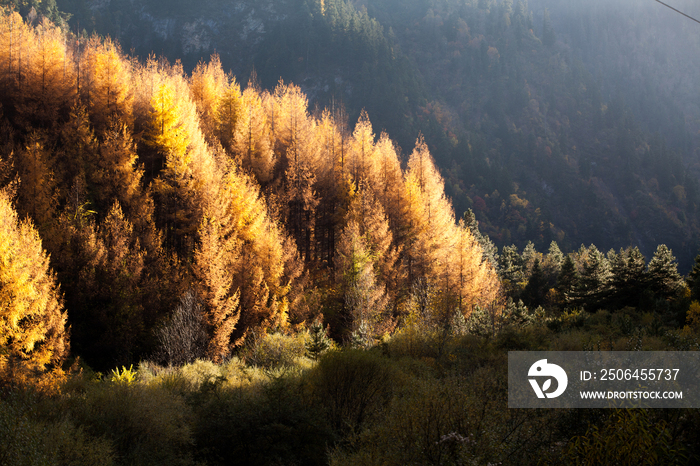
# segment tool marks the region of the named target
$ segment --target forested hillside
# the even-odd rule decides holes
[[[691,278],[689,291],[677,271],[676,260],[667,244],[645,254],[644,245],[635,247],[636,226],[607,209],[625,210],[625,201],[611,192],[637,190],[629,201],[633,219],[653,223],[668,235],[694,219],[694,178],[658,137],[653,142],[641,131],[619,98],[608,108],[588,73],[562,50],[545,14],[545,42],[528,27],[533,20],[522,3],[464,5],[458,10],[430,11],[452,17],[463,35],[443,42],[444,25],[434,30],[435,49],[421,58],[435,72],[424,76],[455,91],[450,101],[460,103],[468,132],[450,133],[460,119],[459,111],[449,125],[436,128],[438,105],[421,109],[426,135],[449,134],[442,162],[450,163],[445,184],[421,132],[407,157],[385,131],[376,135],[367,111],[352,122],[341,102],[311,107],[302,88],[281,81],[267,90],[255,75],[246,84],[224,71],[219,54],[198,62],[190,74],[164,57],[142,60],[126,54],[109,38],[74,36],[53,4],[20,5],[28,19],[7,12],[2,25],[2,191],[26,224],[20,228],[36,229],[51,262],[42,270],[58,284],[42,299],[57,299],[56,312],[66,309],[73,352],[100,369],[152,357],[165,363],[179,357],[171,347],[179,326],[188,321],[188,360],[204,357],[221,362],[254,334],[309,328],[312,322],[323,322],[337,342],[372,346],[419,313],[452,328],[456,315],[475,330],[490,320],[492,329],[530,311],[551,316],[576,309],[595,310],[628,308],[659,313],[661,323],[683,326],[690,301],[700,298]],[[354,25],[374,25],[379,38],[383,28],[349,4],[317,4],[319,24],[336,25],[344,18]],[[563,208],[557,224],[571,220],[588,243],[565,255],[570,236],[544,217]],[[676,196],[675,224],[662,215],[671,215],[646,201],[652,185],[660,204],[664,188]],[[425,17],[400,34],[418,53],[426,44],[417,42],[430,25]],[[522,249],[494,244],[518,235],[529,239]],[[549,204],[549,211],[528,200],[524,187],[538,186],[528,197]],[[445,47],[454,48],[451,62],[437,60]],[[456,193],[457,216],[446,192]],[[468,157],[444,159],[462,149]],[[520,182],[514,182],[508,167],[518,170]],[[384,111],[395,111],[390,101],[380,104]],[[461,18],[482,18],[469,27]],[[405,15],[417,14],[415,7],[400,10]],[[605,253],[610,242],[624,245]],[[502,38],[487,46],[489,35]],[[615,151],[602,151],[605,140]],[[585,223],[592,212],[598,223]],[[608,204],[598,194],[606,189]]]
[[[220,2],[178,3],[164,10],[159,2],[99,2],[61,0],[58,6],[73,14],[69,27],[119,37],[125,48],[145,58],[151,51],[182,60],[186,70],[193,69],[199,59],[218,51],[224,67],[246,81],[254,69],[263,88],[273,88],[279,78],[297,83],[312,102],[322,108],[344,103],[353,122],[365,108],[379,133],[385,128],[407,157],[420,130],[434,155],[458,214],[472,208],[483,230],[501,247],[514,244],[522,249],[530,240],[543,251],[555,239],[566,252],[592,242],[604,250],[635,244],[649,258],[658,243],[668,244],[679,256],[682,270],[687,271],[699,247],[697,139],[698,123],[697,87],[692,79],[698,46],[692,22],[654,2],[587,2],[569,6],[560,2],[417,0],[316,1]],[[693,1],[676,4],[693,12]]]
[[[441,177],[423,140],[419,137],[404,169],[387,134],[375,135],[366,113],[351,127],[341,109],[319,110],[310,115],[307,99],[295,85],[280,82],[273,91],[262,90],[252,81],[242,87],[234,77],[223,72],[218,57],[199,64],[189,77],[179,65],[152,58],[142,63],[123,55],[112,40],[71,38],[46,20],[28,25],[16,14],[2,16],[0,63],[2,88],[4,193],[13,199],[20,219],[28,218],[40,234],[60,284],[68,314],[73,350],[96,368],[109,368],[168,350],[158,339],[180,298],[192,293],[205,311],[201,323],[207,344],[190,356],[222,361],[252,333],[310,323],[324,312],[335,338],[370,345],[393,330],[399,317],[407,315],[420,295],[436,302],[431,308],[447,314],[455,310],[467,316],[475,306],[497,305],[500,285],[495,271],[464,221],[457,223]]]
[[[0,464],[26,465],[381,464],[566,464],[629,463],[692,464],[700,455],[698,410],[508,409],[507,351],[699,350],[700,346],[700,255],[686,280],[679,274],[675,254],[655,236],[665,229],[685,247],[692,242],[695,205],[691,168],[639,126],[620,98],[609,103],[583,66],[567,55],[548,19],[540,40],[524,4],[463,4],[458,13],[437,9],[397,33],[381,28],[382,11],[328,0],[295,11],[311,22],[293,27],[270,4],[250,6],[248,24],[256,56],[272,46],[252,12],[259,7],[272,18],[289,48],[244,80],[225,70],[224,55],[213,54],[186,69],[182,61],[126,53],[115,39],[71,32],[54,2],[13,2],[13,9],[0,9]],[[298,27],[329,35],[306,49],[345,69],[331,72],[307,59],[289,60],[304,43],[293,40]],[[90,10],[95,26],[133,27],[117,9],[101,18],[105,3]],[[398,131],[400,144],[371,123],[372,112],[357,110],[367,99]],[[304,89],[275,77],[278,65],[306,74]],[[171,13],[153,5],[139,12],[143,21]],[[570,250],[572,228],[590,244]],[[437,83],[453,90],[444,101],[438,100]],[[408,1],[400,14],[423,14]],[[625,202],[640,210],[626,221]],[[348,62],[336,52],[362,53]],[[433,43],[416,39],[431,30]],[[413,72],[420,61],[432,72]],[[529,241],[497,248],[496,242]]]

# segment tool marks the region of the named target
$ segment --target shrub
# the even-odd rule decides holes
[[[647,465],[662,464],[666,465],[687,464],[687,458],[683,446],[679,440],[673,440],[670,430],[662,420],[651,420],[646,410],[615,410],[601,427],[591,426],[585,435],[576,437],[571,441],[565,453],[569,464],[579,465],[600,464],[633,465]]]
[[[101,438],[93,438],[62,415],[57,419],[45,419],[40,416],[39,402],[29,393],[16,393],[0,401],[0,464],[23,466],[52,465],[74,466],[84,465],[107,466],[113,464],[114,455],[109,441]]]
[[[274,333],[270,334],[264,333],[263,334],[253,338],[252,342],[244,352],[246,363],[267,369],[274,369],[294,366],[300,358],[304,357],[306,353],[306,342],[308,338],[308,334],[304,333],[300,333],[293,335],[288,335],[281,333]]]
[[[298,377],[282,376],[257,384],[232,388],[224,386],[213,387],[214,396],[207,396],[197,407],[196,441],[201,455],[198,459],[211,465],[222,464],[240,464],[255,465],[288,464],[327,465],[326,449],[332,438],[323,418],[321,409],[309,404],[305,386]]]
[[[316,400],[323,406],[330,426],[338,433],[345,433],[359,430],[369,421],[383,412],[391,398],[395,374],[388,361],[376,352],[352,349],[327,353],[321,358],[317,366],[313,368],[310,379]]]
[[[158,349],[156,353],[156,358],[167,365],[180,366],[194,361],[205,356],[207,346],[206,335],[203,319],[204,310],[201,302],[193,291],[189,290],[181,297],[180,302],[168,320],[160,327],[155,332],[158,343]]]
[[[358,464],[466,464],[468,460],[466,447],[474,442],[475,427],[470,425],[470,402],[464,390],[459,390],[451,383],[434,379],[427,381],[414,380],[402,390],[400,396],[394,397],[385,416],[369,429],[359,434],[356,444],[349,449],[341,445],[333,452],[331,464],[336,466]]]
[[[506,387],[507,362],[499,366],[479,368],[470,374],[438,379],[408,379],[398,388],[390,404],[381,417],[345,444],[339,444],[332,451],[330,464],[334,466],[362,464],[373,465],[426,464],[439,465],[486,464],[537,464],[549,446],[546,442],[554,425],[553,418],[559,414],[553,411],[507,410]]]
[[[546,323],[547,327],[554,332],[558,332],[583,328],[590,316],[584,311],[580,309],[564,311],[561,315],[548,319]],[[599,311],[595,314],[599,319],[608,315],[606,311]]]
[[[151,465],[166,464],[170,466],[191,464],[192,451],[191,412],[183,398],[157,385],[146,385],[142,383],[127,384],[119,382],[102,382],[91,383],[83,396],[70,399],[72,413],[77,423],[93,436],[109,439],[120,459],[120,463],[135,465]]]

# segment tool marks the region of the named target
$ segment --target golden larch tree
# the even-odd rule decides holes
[[[347,206],[342,204],[342,200],[348,198],[346,190],[348,184],[343,182],[343,175],[341,158],[342,150],[341,146],[342,137],[330,110],[325,109],[316,125],[316,136],[320,146],[320,162],[316,174],[316,184],[318,192],[321,193],[316,211],[315,232],[317,255],[318,260],[332,264],[335,248],[336,234],[343,221]]]
[[[360,179],[375,179],[376,160],[375,153],[375,138],[369,118],[368,114],[363,110],[360,115],[349,144],[348,153],[349,170],[356,183],[359,183]]]
[[[33,30],[28,31],[29,41],[24,51],[23,65],[24,69],[19,90],[16,94],[20,99],[16,106],[18,120],[22,124],[35,127],[50,128],[55,124],[58,115],[62,115],[73,103],[75,92],[73,85],[73,68],[67,55],[65,34],[58,28],[45,20]]]
[[[235,146],[236,130],[241,113],[243,110],[243,104],[240,86],[233,77],[227,77],[227,81],[221,94],[218,96],[217,111],[215,115],[216,134],[220,142],[231,158],[234,156],[236,150]]]
[[[409,159],[405,183],[406,210],[402,224],[407,231],[404,241],[404,249],[408,267],[409,279],[411,283],[420,278],[429,279],[439,274],[443,251],[452,241],[451,236],[455,220],[451,205],[444,193],[444,182],[438,171],[422,137],[419,137]]]
[[[49,365],[59,366],[68,351],[68,338],[66,326],[66,318],[58,285],[49,265],[49,258],[42,248],[42,243],[38,233],[30,221],[20,222],[6,192],[2,191],[0,196],[0,372],[5,377],[12,376],[16,373],[39,372],[46,370]]]
[[[218,131],[218,124],[219,106],[224,103],[222,98],[228,90],[229,84],[229,79],[223,71],[218,54],[214,54],[207,63],[200,61],[193,71],[189,81],[192,97],[197,106],[200,117],[200,121],[203,133],[209,142],[212,143]]]
[[[58,202],[58,195],[55,177],[49,152],[45,148],[44,137],[36,133],[32,133],[29,137],[25,147],[17,153],[16,160],[19,177],[17,208],[22,215],[30,215],[38,229],[44,234],[51,230],[53,220]]]
[[[213,360],[217,362],[228,356],[235,342],[231,342],[231,336],[240,318],[239,291],[233,287],[233,265],[239,257],[241,245],[238,239],[229,235],[222,235],[221,227],[215,219],[209,218],[204,218],[198,232],[198,244],[195,251],[194,260],[194,275],[198,283],[198,291],[203,299],[205,306],[204,321],[208,336],[207,354]]]
[[[143,305],[144,295],[149,287],[150,276],[146,271],[146,252],[141,246],[138,233],[124,215],[119,205],[116,201],[98,224],[95,217],[81,208],[81,200],[78,205],[68,204],[59,219],[61,239],[56,258],[65,293],[73,335],[73,346],[94,368],[105,369],[120,364],[125,364],[145,354],[149,331],[153,324],[152,311]]]
[[[375,147],[377,156],[376,165],[376,169],[373,174],[374,177],[370,179],[370,184],[376,197],[381,203],[388,217],[392,229],[396,230],[401,217],[402,199],[404,179],[396,147],[387,134],[383,132],[380,137]]]
[[[142,209],[138,204],[145,202],[141,182],[143,175],[143,170],[137,163],[138,156],[128,126],[124,123],[113,121],[104,132],[104,139],[99,145],[99,156],[90,165],[91,170],[90,179],[94,187],[94,196],[98,205],[103,205],[116,199],[120,204],[130,215]]]
[[[457,305],[466,318],[477,304],[483,308],[498,302],[501,297],[501,284],[497,274],[489,260],[484,258],[482,248],[462,218],[456,228],[456,239],[452,245],[455,250],[446,252],[450,256],[444,260],[449,264],[447,267],[452,275],[450,286],[456,290]]]
[[[119,48],[111,39],[107,38],[102,43],[94,42],[90,45],[95,48],[88,53],[92,55],[88,65],[94,68],[88,71],[92,77],[92,92],[90,110],[91,120],[99,135],[106,130],[112,121],[118,121],[130,127],[133,123],[133,100],[131,63],[123,57]]]
[[[314,258],[314,223],[316,216],[315,210],[318,204],[318,196],[315,190],[316,174],[320,167],[320,134],[316,130],[316,123],[308,114],[308,102],[305,96],[297,86],[284,84],[280,81],[274,95],[277,110],[275,123],[276,147],[284,170],[283,195],[284,205],[283,216],[290,233],[297,242],[297,246],[307,262]]]
[[[280,304],[288,291],[286,285],[281,282],[284,272],[284,253],[283,248],[284,236],[275,221],[270,217],[265,200],[261,197],[259,188],[247,175],[230,169],[222,184],[222,194],[219,198],[225,201],[224,214],[222,218],[228,218],[226,225],[243,243],[239,259],[234,266],[234,282],[239,289],[242,312],[240,326],[236,334],[240,336],[248,329],[260,326],[268,326],[279,320]]]
[[[403,278],[404,272],[403,268],[399,261],[399,251],[394,242],[394,238],[387,217],[381,204],[374,195],[367,181],[362,179],[358,191],[354,195],[347,216],[347,221],[357,223],[360,235],[364,238],[365,244],[371,256],[378,283],[385,287],[390,298],[395,301],[398,287]]]
[[[157,151],[161,153],[163,157],[169,157],[179,165],[174,170],[182,170],[181,165],[186,165],[189,160],[186,156],[189,142],[188,134],[182,123],[183,113],[174,85],[168,82],[160,82],[151,97],[151,109],[148,128],[145,138],[147,144]]]
[[[146,120],[145,143],[165,162],[163,168],[158,161],[152,174],[157,175],[152,187],[156,203],[158,224],[165,231],[167,243],[180,254],[189,255],[193,251],[195,234],[207,209],[214,201],[217,195],[221,175],[216,159],[208,147],[200,128],[196,106],[189,96],[188,84],[184,80],[178,67],[149,70],[147,78],[153,80],[153,93],[148,97],[150,108]]]
[[[373,263],[371,250],[365,238],[361,233],[359,224],[354,220],[350,220],[341,233],[338,246],[336,265],[336,280],[341,286],[345,325],[353,334],[353,338],[358,339],[362,345],[369,345],[391,327],[391,319],[387,312],[388,299],[383,284],[377,283],[376,275]]]
[[[240,108],[235,105],[236,87],[231,88],[227,96],[228,102],[223,103],[227,120],[220,120],[226,124],[219,127],[227,131],[226,136],[231,125],[231,118],[235,119],[235,129],[232,147],[234,157],[244,169],[254,174],[260,184],[264,185],[272,179],[274,166],[276,162],[275,155],[272,149],[270,139],[270,130],[261,95],[256,88],[249,85],[242,94],[240,100]]]

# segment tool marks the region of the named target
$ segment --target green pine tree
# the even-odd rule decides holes
[[[468,209],[463,215],[465,223],[474,237],[482,248],[483,252],[482,254],[484,260],[488,260],[497,272],[499,264],[498,259],[498,249],[488,236],[481,233],[478,226],[479,224],[472,209]]]
[[[556,288],[560,296],[560,300],[564,304],[570,303],[573,298],[573,293],[577,286],[579,278],[575,263],[571,256],[567,255],[564,260],[557,281]]]
[[[691,300],[700,300],[700,253],[695,258],[695,262],[691,271],[688,276],[686,282],[691,291]]]
[[[326,329],[323,327],[321,319],[316,319],[309,330],[311,339],[306,344],[306,355],[313,360],[318,360],[321,355],[331,348],[332,342],[330,338],[328,337]]]
[[[677,270],[676,258],[672,255],[672,251],[665,245],[661,243],[657,248],[649,264],[648,269],[649,281],[651,289],[659,296],[663,298],[670,298],[683,288],[684,282]]]
[[[531,307],[534,308],[542,304],[547,290],[548,281],[544,274],[540,265],[540,259],[535,258],[530,277],[523,293],[523,299],[526,304]]]

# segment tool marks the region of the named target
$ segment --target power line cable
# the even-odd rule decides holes
[[[690,16],[675,8],[667,4],[662,2],[659,0],[654,0],[661,4],[684,16],[700,24],[700,20],[693,18],[695,17]]]

